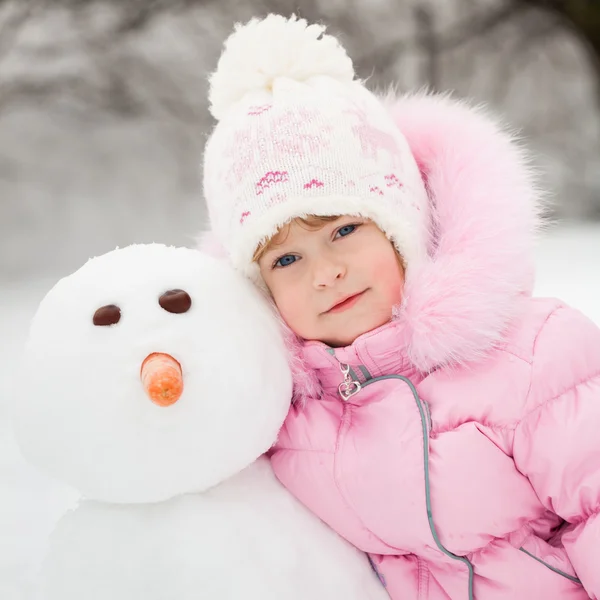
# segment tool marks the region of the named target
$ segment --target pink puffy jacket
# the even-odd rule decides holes
[[[431,263],[407,272],[404,301],[393,322],[361,336],[350,347],[332,349],[319,342],[306,342],[300,349],[305,368],[297,372],[297,389],[304,397],[293,406],[272,453],[272,464],[280,481],[332,528],[368,555],[393,600],[600,599],[600,331],[581,314],[555,300],[532,299],[533,236],[537,221],[538,198],[524,154],[513,139],[484,114],[445,97],[413,96],[397,100],[389,107],[410,144],[428,187],[435,218],[431,228]],[[346,386],[354,394],[342,399],[338,388],[343,381],[360,382]]]

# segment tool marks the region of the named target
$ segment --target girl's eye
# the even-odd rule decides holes
[[[292,264],[298,260],[298,257],[293,255],[285,255],[281,257],[274,263],[274,267],[284,267],[288,266]]]
[[[354,224],[349,224],[344,226],[337,230],[335,238],[336,237],[343,237],[347,236],[352,233],[357,229],[358,225]]]

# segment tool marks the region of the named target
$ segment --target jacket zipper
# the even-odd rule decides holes
[[[340,362],[340,367],[344,379],[343,380],[338,387],[338,392],[344,402],[346,401],[351,397],[360,392],[362,388],[362,384],[358,380],[353,378],[350,374],[350,369],[349,365]]]
[[[419,411],[422,426],[426,504],[427,516],[431,534],[439,550],[447,556],[466,565],[469,573],[468,584],[468,599],[473,600],[473,587],[474,571],[473,566],[467,558],[456,555],[444,547],[439,537],[434,521],[432,511],[430,481],[429,447],[427,442],[432,425],[429,407],[419,396],[414,384],[406,377],[399,375],[391,375],[369,378],[362,384],[350,376],[350,368],[347,364],[339,363],[343,377],[343,381],[338,387],[338,392],[343,402],[347,402],[351,397],[357,394],[368,385],[388,379],[397,379],[406,383],[410,389]]]

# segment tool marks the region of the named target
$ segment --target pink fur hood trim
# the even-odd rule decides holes
[[[404,300],[396,316],[404,322],[409,360],[420,370],[425,372],[442,365],[474,361],[502,342],[511,324],[521,312],[524,299],[531,296],[533,285],[535,234],[539,224],[541,199],[527,155],[515,137],[482,109],[471,107],[446,95],[417,94],[383,99],[393,118],[407,139],[427,186],[430,200],[429,262],[407,270]]]

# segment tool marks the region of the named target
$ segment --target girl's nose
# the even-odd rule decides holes
[[[335,282],[343,278],[346,274],[346,267],[343,262],[338,260],[323,257],[316,263],[313,276],[314,284],[315,289],[329,287],[335,284]]]

